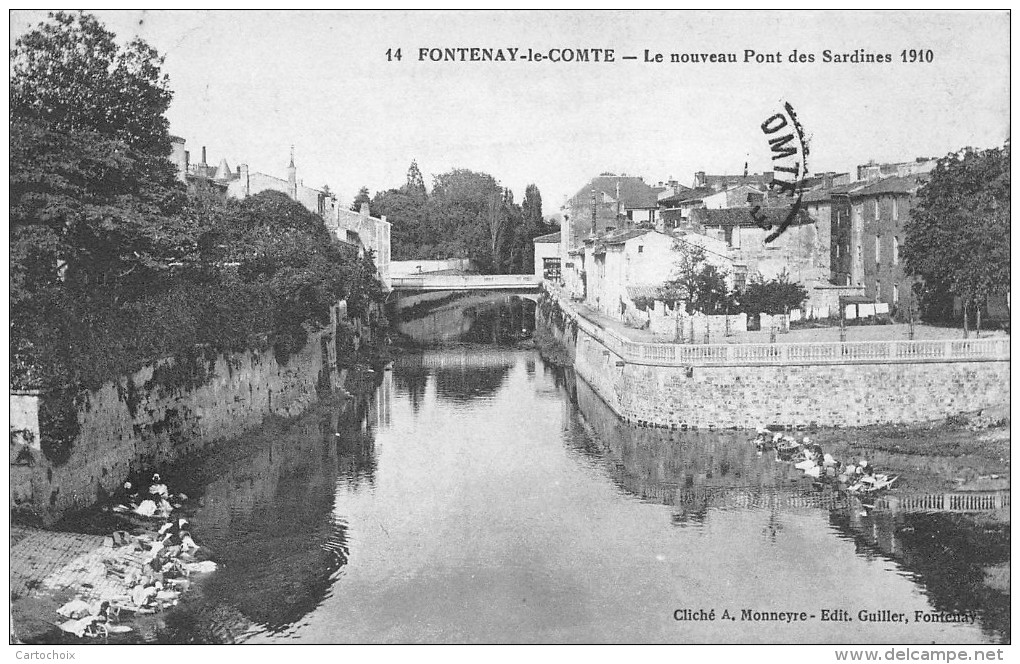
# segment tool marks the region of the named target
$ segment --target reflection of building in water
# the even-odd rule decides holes
[[[1006,643],[1010,638],[1009,593],[986,583],[985,576],[1006,568],[1010,560],[1009,491],[913,495],[893,492],[867,501],[813,483],[789,463],[776,461],[772,455],[759,456],[744,434],[727,432],[690,433],[641,428],[621,422],[584,381],[577,379],[576,405],[591,436],[570,442],[576,451],[600,460],[600,466],[620,488],[647,501],[672,506],[674,525],[698,524],[711,518],[713,509],[745,509],[769,513],[762,535],[774,541],[783,527],[783,511],[813,509],[827,511],[829,523],[845,538],[854,541],[857,553],[864,558],[892,560],[925,587],[935,611],[973,611],[979,613],[982,631]],[[965,513],[983,509],[983,516]]]
[[[746,434],[735,432],[679,432],[653,428],[639,428],[622,422],[583,380],[576,379],[576,401],[585,423],[600,443],[606,457],[618,463],[608,465],[610,476],[623,489],[646,500],[676,507],[680,523],[688,517],[698,520],[710,506],[726,502],[782,505],[784,500],[793,508],[810,482],[801,482],[804,475],[789,465],[762,458],[747,440]],[[792,479],[801,490],[784,491],[781,497],[777,497],[780,486],[789,486]]]
[[[349,487],[357,487],[363,484],[374,485],[377,462],[375,451],[375,426],[379,419],[379,393],[382,389],[381,384],[376,391],[376,396],[369,399],[347,402],[348,414],[338,422],[335,436],[336,446],[338,477],[337,484],[342,483]]]
[[[376,411],[375,426],[390,426],[392,422],[391,416],[394,376],[392,371],[385,371],[381,381],[375,393],[374,400]]]

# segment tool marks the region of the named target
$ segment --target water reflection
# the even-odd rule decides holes
[[[1009,524],[947,514],[923,514],[879,503],[869,506],[811,482],[789,464],[759,455],[739,432],[676,432],[622,424],[586,383],[524,351],[456,347],[401,358],[382,376],[373,399],[330,403],[297,421],[225,448],[192,469],[204,503],[192,522],[223,565],[169,621],[168,641],[333,642],[561,642],[892,643],[1009,641],[1009,594],[983,584],[985,571],[1008,562]],[[815,611],[821,608],[976,611],[980,626],[960,625],[839,623],[677,622],[672,613],[679,607]]]
[[[262,432],[189,462],[188,467],[175,470],[200,505],[191,518],[192,527],[217,560],[219,570],[205,579],[189,599],[168,617],[162,640],[173,642],[232,642],[256,632],[285,633],[321,604],[350,558],[348,522],[334,511],[337,486],[344,485],[356,490],[373,486],[376,470],[374,426],[388,422],[392,374],[379,375],[380,384],[373,399],[330,399],[311,412],[290,423],[271,422]]]
[[[424,293],[416,295],[402,295],[400,310],[395,317],[398,332],[420,344],[433,345],[455,342],[480,343],[498,345],[507,345],[532,336],[535,324],[535,301],[521,296],[475,291],[452,293]]]
[[[901,573],[915,580],[930,599],[933,611],[972,612],[979,616],[982,632],[1003,644],[1010,641],[1009,595],[985,585],[986,569],[1008,565],[1010,541],[1008,511],[993,511],[989,516],[911,511],[909,497],[865,502],[811,481],[791,465],[757,453],[740,432],[697,433],[640,428],[621,422],[585,381],[576,378],[571,371],[553,370],[574,398],[582,426],[593,433],[569,444],[587,456],[600,459],[604,469],[620,489],[641,499],[673,506],[672,523],[678,526],[703,526],[713,510],[752,509],[768,511],[768,519],[760,534],[774,543],[783,528],[783,510],[813,508],[827,511],[829,523],[838,535],[855,542],[855,554],[867,560],[881,559],[895,562]]]

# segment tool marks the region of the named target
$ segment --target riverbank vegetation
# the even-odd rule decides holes
[[[303,346],[309,329],[328,323],[332,304],[346,297],[351,316],[363,315],[382,295],[371,253],[361,258],[345,250],[317,216],[283,194],[268,191],[238,202],[199,188],[189,194],[169,158],[172,140],[165,115],[173,94],[159,54],[139,39],[118,46],[114,36],[91,15],[58,13],[18,40],[11,53],[10,120],[11,381],[16,390],[68,385],[93,387],[157,358],[191,354],[196,346],[219,352],[272,345],[282,358]]]

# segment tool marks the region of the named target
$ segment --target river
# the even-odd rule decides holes
[[[464,346],[403,357],[389,370],[376,375],[374,396],[364,401],[333,399],[293,422],[280,422],[177,470],[175,479],[199,497],[192,529],[221,565],[182,605],[167,615],[157,640],[268,643],[518,642],[737,643],[976,643],[1009,641],[1009,595],[984,585],[982,568],[1009,563],[1009,531],[986,529],[967,516],[869,510],[836,494],[820,492],[788,464],[757,453],[738,432],[673,432],[622,425],[585,383],[528,351]],[[967,612],[975,623],[939,623],[914,620],[936,612]],[[805,621],[761,620],[763,614],[807,613]],[[890,622],[900,613],[909,622]]]

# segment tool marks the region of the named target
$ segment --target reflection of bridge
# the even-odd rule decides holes
[[[463,368],[509,368],[515,363],[516,359],[512,353],[483,350],[466,350],[460,353],[449,350],[419,353],[398,356],[394,361],[394,368],[438,368],[442,369]]]
[[[852,506],[867,497],[856,496],[843,492],[812,493],[786,489],[771,490],[748,487],[705,487],[686,489],[672,483],[663,483],[650,490],[646,488],[641,492],[643,498],[669,505],[701,504],[722,508],[813,508],[840,509]],[[973,513],[1010,509],[1010,490],[997,491],[933,493],[929,494],[905,494],[889,493],[879,496],[868,502],[869,508],[894,513],[921,512],[940,512]]]
[[[469,275],[427,274],[397,277],[391,277],[391,288],[396,291],[449,290],[455,291],[464,290],[516,290],[530,292],[537,292],[541,283],[541,278],[531,274],[499,275]]]

